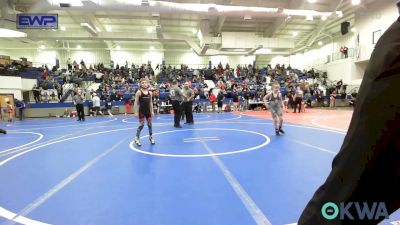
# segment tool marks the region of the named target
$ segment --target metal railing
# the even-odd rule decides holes
[[[333,53],[320,58],[313,61],[313,65],[315,66],[322,65],[332,62],[338,61],[339,60],[346,59],[345,55],[342,53],[338,51],[338,52]],[[349,48],[348,50],[348,54],[347,58],[354,58],[355,54],[355,49],[353,48]]]

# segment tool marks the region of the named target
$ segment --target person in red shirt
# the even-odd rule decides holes
[[[213,92],[213,89],[210,90],[210,95],[209,99],[212,107],[212,111],[215,112],[215,107],[216,97]]]
[[[131,112],[131,99],[129,98],[128,97],[125,101],[125,111],[126,109],[125,115],[132,113]]]
[[[48,75],[49,75],[47,70],[45,70],[42,75],[42,77],[45,81],[47,79]]]
[[[240,67],[238,64],[236,71],[236,77],[240,77],[241,71]]]

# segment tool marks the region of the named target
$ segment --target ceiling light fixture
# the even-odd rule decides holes
[[[80,49],[82,48],[81,45],[76,45],[78,46],[75,48]]]
[[[147,27],[147,32],[150,33],[153,31],[153,27]]]
[[[322,46],[323,44],[322,40],[321,42],[320,40],[318,43],[319,46]]]
[[[327,16],[322,16],[321,19],[322,21],[326,21],[327,20]]]
[[[308,0],[309,3],[316,3],[316,0]]]
[[[150,50],[154,50],[154,46],[150,46],[149,50],[150,48]]]
[[[60,28],[61,31],[65,31],[66,29],[67,28],[63,25],[61,25]]]
[[[23,37],[27,37],[27,34],[23,32],[17,31],[12,30],[4,28],[0,28],[0,37],[3,38],[14,38]]]
[[[117,45],[116,48],[116,50],[120,50],[121,49],[120,45]]]
[[[299,32],[295,31],[294,33],[293,31],[293,35],[294,37],[298,36]]]
[[[48,2],[54,5],[59,5],[61,7],[70,7],[72,6],[76,7],[80,7],[84,5],[83,4],[81,0],[48,0]]]
[[[262,48],[257,50],[256,49],[255,54],[268,54],[272,53],[272,50],[270,50],[272,49]]]
[[[340,18],[344,17],[343,16],[343,12],[341,11],[336,11],[336,15]]]
[[[352,0],[352,5],[359,5],[361,2],[361,0]]]
[[[252,18],[252,16],[250,15],[245,15],[244,18],[244,20],[251,20]]]
[[[105,27],[105,28],[107,32],[111,32],[112,30],[112,26],[108,25],[106,26]]]

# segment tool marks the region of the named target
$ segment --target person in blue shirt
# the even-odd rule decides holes
[[[19,119],[21,120],[25,119],[25,115],[24,113],[26,106],[25,102],[22,100],[15,99],[14,103],[15,103],[16,108],[18,108],[19,112]]]

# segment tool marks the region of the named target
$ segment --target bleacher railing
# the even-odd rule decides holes
[[[314,60],[313,63],[314,66],[323,65],[328,63],[333,62],[344,59],[346,59],[345,55],[339,51],[332,54],[328,55],[327,55],[318,59]],[[355,54],[355,49],[353,48],[349,48],[348,51],[348,57],[346,58],[354,58]]]

